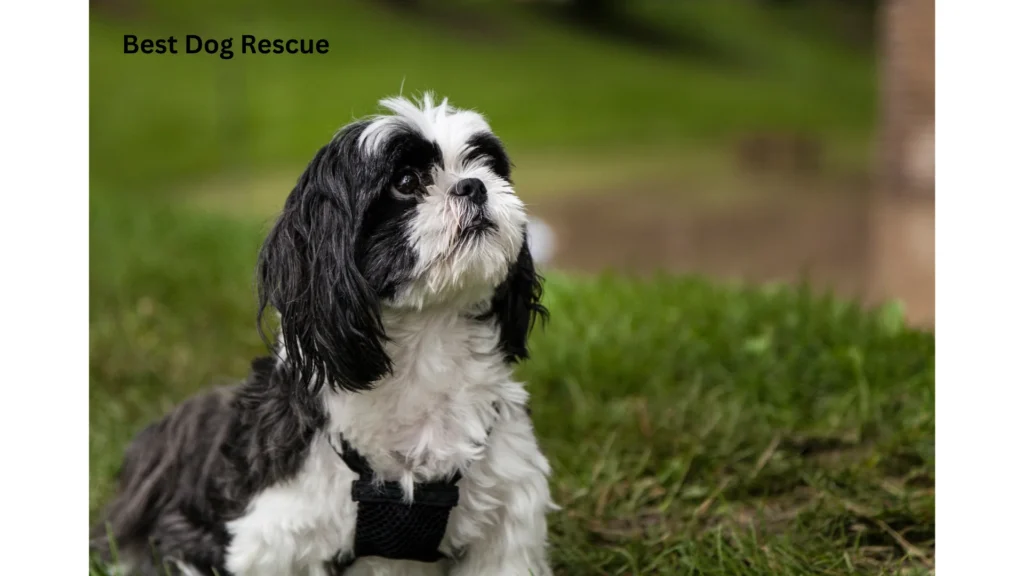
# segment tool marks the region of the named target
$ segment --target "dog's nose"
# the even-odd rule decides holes
[[[487,195],[486,187],[480,179],[474,178],[467,178],[456,183],[453,190],[453,194],[457,196],[464,196],[477,205],[482,205],[486,201]]]

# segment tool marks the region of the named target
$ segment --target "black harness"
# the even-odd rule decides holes
[[[352,484],[352,499],[358,504],[354,545],[352,552],[336,559],[332,567],[332,574],[343,574],[358,558],[372,556],[398,560],[407,560],[432,563],[449,557],[439,550],[445,533],[450,512],[459,503],[459,489],[456,484],[462,478],[459,470],[449,479],[414,484],[414,495],[412,504],[405,501],[401,485],[397,481],[374,482],[374,472],[367,460],[342,437],[340,450],[336,450],[346,465],[359,476]],[[493,407],[498,413],[498,404]]]
[[[357,517],[353,552],[340,562],[345,569],[361,557],[374,556],[399,560],[410,560],[430,563],[446,558],[439,548],[447,527],[448,516],[459,500],[459,490],[456,484],[462,477],[458,470],[450,479],[415,484],[413,503],[406,503],[401,485],[397,481],[373,482],[374,473],[366,459],[342,439],[342,449],[339,454],[349,468],[360,476],[352,485],[352,498],[357,504]]]

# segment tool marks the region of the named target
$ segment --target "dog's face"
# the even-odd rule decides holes
[[[445,101],[435,107],[427,97],[421,107],[397,98],[382,103],[395,113],[349,128],[356,144],[354,152],[360,156],[349,163],[366,178],[358,193],[369,194],[371,207],[364,223],[364,272],[389,306],[421,308],[425,306],[470,304],[488,297],[507,275],[525,240],[526,213],[510,182],[510,162],[503,147],[482,117],[475,112],[451,109]]]
[[[525,239],[526,219],[524,207],[511,186],[511,164],[502,145],[479,113],[451,108],[446,100],[435,106],[428,94],[419,105],[399,97],[381,102],[392,114],[349,124],[316,154],[287,200],[282,215],[265,242],[258,264],[261,315],[269,304],[281,313],[283,346],[300,379],[317,387],[324,382],[351,390],[365,389],[391,368],[383,347],[382,308],[421,309],[431,307],[452,307],[483,312],[482,318],[496,318],[501,331],[503,351],[510,362],[526,356],[525,341],[535,315],[544,311],[539,304],[540,286]]]

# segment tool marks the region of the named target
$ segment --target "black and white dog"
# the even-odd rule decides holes
[[[349,124],[315,155],[291,193],[257,260],[260,316],[272,308],[281,316],[275,356],[255,361],[245,382],[192,398],[140,433],[127,450],[116,496],[91,542],[112,564],[111,541],[117,546],[117,568],[129,574],[378,575],[548,576],[551,572],[546,553],[546,513],[554,508],[548,486],[549,465],[535,439],[523,385],[513,379],[512,365],[527,356],[527,337],[536,318],[545,317],[540,284],[527,243],[525,207],[512,188],[508,155],[481,115],[438,103],[427,93],[419,103],[396,97],[380,102],[390,113]]]

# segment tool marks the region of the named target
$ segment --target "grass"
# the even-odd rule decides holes
[[[554,519],[565,573],[698,574],[868,574],[893,571],[905,559],[928,559],[934,527],[933,346],[932,336],[907,330],[888,312],[864,313],[846,304],[790,288],[726,288],[695,279],[664,278],[644,283],[617,278],[585,279],[557,278],[547,302],[558,313],[549,330],[534,340],[537,356],[521,373],[533,388],[539,432],[558,472],[556,494],[567,510]]]
[[[723,286],[695,278],[664,277],[643,281],[612,277],[570,277],[551,273],[545,299],[553,314],[551,323],[532,338],[534,357],[518,371],[531,390],[538,436],[556,471],[551,485],[562,511],[551,516],[553,558],[560,574],[889,574],[906,567],[926,571],[932,560],[934,531],[934,336],[904,327],[897,308],[865,312],[847,303],[794,288]],[[254,328],[250,270],[264,227],[249,221],[189,212],[163,203],[96,194],[91,222],[94,257],[91,282],[91,508],[94,512],[107,496],[125,444],[140,427],[198,388],[243,377],[250,357],[264,352]]]

